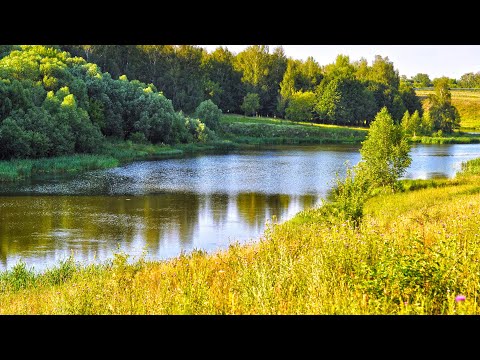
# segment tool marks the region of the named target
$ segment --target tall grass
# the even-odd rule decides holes
[[[419,136],[411,137],[409,141],[412,143],[431,144],[463,144],[480,143],[480,136],[473,136],[469,135],[457,136],[451,135],[453,136],[444,136],[440,137],[430,136]]]
[[[111,156],[105,155],[87,155],[79,154],[79,155],[55,157],[54,158],[26,159],[6,161],[0,161],[0,181],[15,181],[24,179],[35,175],[77,173],[82,171],[100,169],[118,166],[119,161]]]

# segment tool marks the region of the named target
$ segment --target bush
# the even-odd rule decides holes
[[[198,105],[195,112],[194,117],[199,119],[209,128],[213,130],[217,130],[220,120],[222,114],[222,110],[218,108],[218,106],[210,100],[205,100]]]
[[[216,140],[215,134],[202,122],[198,119],[189,118],[187,117],[185,121],[185,125],[189,134],[189,142],[194,142],[205,143],[212,140]]]

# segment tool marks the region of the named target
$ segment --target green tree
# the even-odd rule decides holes
[[[202,61],[202,65],[206,73],[205,82],[205,95],[206,99],[210,99],[224,112],[232,113],[233,112],[239,112],[241,103],[245,94],[241,79],[242,75],[240,71],[234,69],[235,56],[225,47],[219,47],[211,53],[204,53],[204,57]]]
[[[247,93],[258,93],[260,104],[258,111],[265,116],[276,114],[279,98],[280,82],[282,81],[287,65],[287,60],[282,47],[278,47],[270,54],[269,46],[265,45],[255,45],[248,47],[237,55],[235,61],[235,68],[242,73],[242,81],[245,87]]]
[[[409,110],[405,111],[404,115],[401,121],[401,124],[406,134],[415,136],[421,133],[422,133],[422,119],[417,109],[411,116],[408,111]]]
[[[313,120],[313,113],[316,100],[316,96],[314,92],[308,91],[304,92],[298,91],[291,95],[290,100],[286,109],[286,118],[295,121],[308,121],[308,122]]]
[[[375,108],[375,103],[374,98],[361,82],[351,77],[349,78],[339,76],[331,80],[327,77],[323,79],[320,85],[316,90],[317,98],[315,109],[321,122],[324,122],[339,125],[352,125],[363,126],[369,123],[373,119]]]
[[[416,110],[421,114],[423,110],[422,105],[420,98],[416,94],[415,90],[412,83],[401,78],[399,88],[399,92],[402,99],[404,105],[410,114],[413,114]]]
[[[255,115],[258,110],[260,107],[259,95],[255,93],[247,93],[241,106],[241,107],[244,112],[245,116],[250,115]]]
[[[433,131],[441,130],[442,132],[451,133],[454,129],[459,127],[460,123],[460,116],[458,111],[451,101],[451,93],[449,87],[450,81],[447,77],[437,78],[434,85],[435,93],[429,95],[427,108],[430,116],[433,127]]]
[[[422,73],[418,73],[412,78],[413,82],[413,86],[416,88],[422,88],[431,87],[433,84],[428,75],[429,74]]]
[[[458,86],[462,88],[480,88],[480,72],[474,73],[470,72],[465,74],[461,76],[458,82]]]
[[[217,129],[220,123],[220,119],[222,114],[222,110],[215,104],[210,100],[206,100],[201,102],[196,109],[195,113],[195,117],[201,120],[209,128],[213,130]]]
[[[359,166],[362,170],[363,175],[366,176],[374,187],[386,187],[394,190],[399,178],[404,174],[411,162],[411,158],[409,154],[410,148],[405,134],[401,126],[395,124],[392,117],[385,106],[376,116],[370,127],[367,137],[362,143],[361,152],[362,159]]]

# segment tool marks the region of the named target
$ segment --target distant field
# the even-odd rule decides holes
[[[477,91],[459,90],[451,89],[452,97],[452,101],[453,105],[457,108],[460,114],[461,118],[461,126],[462,130],[473,130],[480,129],[480,89]],[[427,98],[428,94],[432,93],[432,90],[417,90],[416,92],[419,97],[423,100]]]

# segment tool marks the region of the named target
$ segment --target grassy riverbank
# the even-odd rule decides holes
[[[36,274],[20,262],[11,271],[0,273],[0,313],[5,314],[480,314],[478,280],[480,269],[480,176],[478,159],[469,162],[454,180],[405,180],[403,193],[376,195],[366,203],[364,219],[357,229],[335,218],[326,219],[318,208],[301,212],[291,220],[281,224],[270,224],[260,241],[245,245],[233,244],[228,250],[210,254],[198,251],[166,261],[150,262],[141,260],[131,264],[125,254],[118,253],[110,264],[82,266],[71,259],[41,274]]]
[[[297,122],[281,119],[257,117],[247,117],[239,115],[223,115],[221,122],[219,133],[222,138],[240,144],[261,145],[284,144],[359,144],[365,139],[368,129],[362,128],[347,127],[301,122]]]
[[[254,146],[285,144],[329,144],[360,143],[366,137],[367,129],[292,122],[292,121],[267,118],[246,117],[235,115],[223,115],[221,125],[218,131],[219,139],[205,144],[200,143],[184,144],[172,146],[132,143],[131,141],[120,141],[108,140],[98,154],[65,156],[42,159],[23,159],[8,161],[0,161],[0,181],[17,181],[38,175],[61,174],[73,174],[88,170],[105,169],[138,160],[170,158],[192,153],[206,152],[210,151],[248,148]]]
[[[104,169],[117,166],[136,160],[161,159],[182,156],[186,154],[220,150],[245,149],[254,146],[318,144],[359,144],[365,139],[368,129],[364,128],[346,127],[330,125],[296,122],[280,119],[256,117],[247,117],[239,115],[223,115],[218,132],[219,140],[203,144],[197,143],[172,146],[133,143],[129,141],[118,141],[108,140],[98,154],[65,156],[42,159],[26,159],[7,161],[0,161],[0,181],[18,181],[38,175],[65,174],[72,174],[89,170]],[[411,143],[432,144],[457,144],[480,143],[480,136],[462,131],[458,131],[450,135],[440,136],[418,136],[410,139]]]

